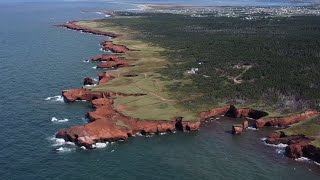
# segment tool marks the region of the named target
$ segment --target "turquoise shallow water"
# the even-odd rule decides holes
[[[82,62],[84,59],[100,54],[98,43],[106,38],[55,27],[52,25],[71,20],[97,18],[102,16],[97,14],[83,14],[79,10],[114,9],[124,9],[133,7],[107,3],[79,2],[75,3],[65,2],[58,3],[16,3],[0,6],[0,75],[1,79],[0,108],[1,119],[0,124],[0,179],[191,179],[318,179],[320,175],[320,167],[310,163],[303,163],[288,159],[281,154],[281,149],[264,145],[260,139],[265,136],[268,130],[260,131],[249,131],[241,136],[232,136],[229,131],[233,121],[227,119],[206,124],[199,132],[169,134],[161,136],[131,138],[127,141],[107,145],[107,147],[90,151],[81,149],[58,142],[52,138],[58,129],[78,124],[87,123],[83,115],[91,109],[86,102],[67,104],[55,99],[45,100],[46,98],[60,95],[61,89],[78,88],[81,84],[82,80],[85,76],[96,77],[98,70],[92,68],[94,64]],[[51,122],[53,117],[60,119],[68,118],[68,122]]]

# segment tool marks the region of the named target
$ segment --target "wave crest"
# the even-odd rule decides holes
[[[55,117],[52,117],[51,120],[51,122],[55,122],[62,123],[70,121],[68,120],[70,119],[65,118],[63,119],[59,119]]]
[[[45,98],[46,101],[53,101],[60,102],[64,102],[64,98],[60,95],[56,95],[58,96],[54,96]]]

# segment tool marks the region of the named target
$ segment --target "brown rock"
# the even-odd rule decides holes
[[[225,107],[215,108],[209,111],[203,112],[200,114],[200,118],[201,120],[205,120],[211,118],[211,117],[215,117],[223,115],[228,111],[230,106],[223,106]]]
[[[62,91],[62,95],[64,98],[65,102],[73,102],[77,100],[81,100],[90,101],[99,98],[103,97],[107,97],[109,95],[106,93],[98,92],[94,92],[84,88],[80,88],[82,89],[76,89],[66,90]]]
[[[243,121],[242,125],[243,129],[247,129],[249,126],[249,124],[247,120]]]
[[[237,135],[242,133],[243,131],[243,127],[242,126],[234,125],[232,127],[232,134]]]
[[[92,58],[91,61],[95,62],[100,61],[114,61],[119,59],[119,56],[114,54],[102,54],[104,55],[99,55]]]
[[[186,122],[182,121],[182,118],[177,121],[163,121],[143,120],[127,117],[123,115],[116,111],[113,107],[113,100],[106,98],[101,98],[92,100],[92,105],[97,109],[93,112],[89,112],[87,116],[90,120],[90,123],[83,125],[60,130],[56,135],[56,137],[63,138],[68,141],[74,142],[80,146],[84,146],[88,148],[92,148],[94,143],[102,141],[107,141],[124,140],[133,134],[139,132],[143,134],[158,133],[172,131],[176,130],[176,122],[181,123],[183,130],[197,130],[200,125],[200,121],[194,122]],[[126,125],[126,127],[118,126],[117,123],[119,121]]]
[[[103,69],[106,68],[113,68],[126,67],[128,66],[128,62],[123,60],[120,60],[116,61],[111,61],[105,62],[97,66],[97,68]]]
[[[61,27],[66,27],[66,28],[78,31],[81,31],[87,33],[91,33],[93,34],[106,36],[113,37],[113,38],[121,36],[121,35],[110,32],[106,32],[92,29],[88,28],[81,27],[75,24],[78,21],[71,21],[73,22],[68,22],[64,24],[60,25],[57,25]]]
[[[304,147],[303,150],[303,155],[308,158],[315,161],[315,162],[320,163],[320,149],[319,147],[315,147],[314,145],[309,144],[305,146],[302,147]]]
[[[271,118],[262,118],[257,120],[256,122],[256,126],[257,128],[261,128],[265,126],[286,126],[297,123],[303,121],[307,120],[314,116],[319,115],[319,112],[317,111],[305,111],[305,112],[287,117]]]
[[[105,42],[101,43],[102,49],[106,51],[111,51],[115,53],[124,53],[128,51],[130,51],[130,49],[123,45],[119,45],[115,44],[111,41],[103,41]]]
[[[83,83],[83,85],[94,85],[95,83],[95,82],[92,78],[86,77],[85,76]]]
[[[303,147],[299,144],[292,144],[288,146],[287,146],[285,150],[286,150],[286,153],[288,157],[296,159],[297,158],[299,158],[303,156]]]
[[[262,117],[268,115],[268,113],[261,111],[248,108],[243,108],[237,109],[235,106],[231,105],[230,106],[226,106],[218,108],[213,109],[209,111],[203,112],[200,115],[200,119],[203,120],[213,117],[224,115],[228,117],[235,118],[247,117],[250,118],[257,119]]]
[[[106,72],[103,72],[99,74],[99,85],[101,85],[105,84],[114,79],[115,78]]]

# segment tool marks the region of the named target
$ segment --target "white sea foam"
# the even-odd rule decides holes
[[[95,66],[91,68],[96,69],[97,69],[97,66]]]
[[[85,146],[81,146],[80,148],[84,150],[87,150]]]
[[[264,137],[260,139],[262,140],[263,141],[264,141],[268,138]]]
[[[59,119],[55,117],[52,117],[51,120],[51,122],[55,122],[62,123],[70,121],[68,120],[70,119],[65,118],[63,119]]]
[[[295,159],[296,161],[303,162],[313,162],[308,158],[304,157],[300,157],[300,158]]]
[[[284,154],[285,153],[285,149],[276,149],[276,152],[279,154]]]
[[[102,48],[99,49],[99,50],[107,53],[111,53],[111,51],[109,50],[107,51]],[[99,45],[100,47],[100,44]]]
[[[250,126],[246,129],[253,130],[260,130],[258,129]]]
[[[162,135],[166,135],[166,133],[164,132],[162,132],[158,134]]]
[[[138,133],[137,131],[136,136],[144,136],[139,132]]]
[[[95,84],[91,85],[85,85],[85,87],[89,87],[98,86]]]
[[[98,78],[93,78],[94,81],[98,82]]]
[[[105,17],[111,17],[111,15],[107,14],[106,13]]]
[[[149,138],[154,136],[154,134],[147,134],[146,137]]]
[[[51,146],[60,146],[65,145],[66,141],[64,139],[60,138],[53,138],[52,141],[53,141],[53,145]]]
[[[64,102],[64,98],[60,95],[56,95],[58,96],[54,96],[45,98],[46,101],[51,101]]]
[[[91,62],[87,59],[85,60],[82,61],[86,63],[87,63]]]
[[[320,166],[320,163],[318,163],[306,157],[302,157],[295,159],[295,160],[299,162],[313,163],[319,166]]]
[[[70,152],[74,150],[74,148],[64,147],[60,147],[56,149],[56,151],[61,152]]]
[[[96,142],[98,143],[96,143],[92,145],[94,149],[95,148],[103,148],[107,147],[108,142],[106,143]]]
[[[265,142],[266,145],[274,147],[283,148],[287,147],[289,145],[281,143],[277,144],[269,144]]]

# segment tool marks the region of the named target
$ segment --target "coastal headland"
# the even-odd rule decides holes
[[[266,64],[260,63],[256,58],[254,62],[236,55],[241,60],[237,62],[230,55],[231,63],[222,63],[215,60],[216,68],[209,61],[212,57],[221,58],[225,52],[221,54],[207,50],[202,54],[192,54],[199,47],[199,42],[186,43],[187,38],[180,35],[192,34],[196,32],[200,40],[205,37],[201,33],[215,35],[221,33],[205,27],[196,26],[192,23],[177,27],[162,27],[164,30],[149,26],[159,23],[163,26],[164,19],[174,22],[191,18],[194,24],[195,19],[190,17],[170,14],[158,15],[151,14],[143,15],[131,14],[125,17],[121,11],[117,17],[107,19],[88,21],[73,21],[59,26],[78,31],[111,37],[114,39],[101,42],[101,47],[106,53],[90,58],[91,62],[97,64],[97,68],[106,69],[106,71],[98,74],[99,80],[97,84],[89,77],[84,79],[84,86],[78,89],[65,90],[61,93],[66,103],[72,103],[79,100],[84,100],[91,103],[94,111],[86,113],[90,123],[59,130],[55,136],[75,143],[88,149],[93,148],[95,143],[99,142],[124,140],[138,133],[143,135],[164,133],[178,131],[197,131],[205,121],[223,116],[235,118],[235,123],[232,127],[232,134],[242,134],[249,127],[262,128],[268,126],[275,126],[284,128],[272,134],[266,139],[266,143],[275,144],[283,143],[288,145],[285,153],[292,158],[307,157],[320,163],[320,155],[319,142],[316,126],[313,133],[306,133],[309,126],[318,123],[319,111],[312,105],[313,101],[306,100],[303,108],[298,107],[299,111],[281,107],[282,111],[277,111],[277,107],[269,105],[265,102],[250,100],[238,94],[254,92],[244,87],[261,80],[269,81],[273,80],[272,74],[259,74],[260,79],[250,76],[254,72]],[[267,98],[264,90],[258,87],[251,97],[259,97],[259,93],[263,94],[262,98]],[[289,98],[274,89],[266,91],[287,98]],[[231,88],[235,88],[237,98],[228,98],[235,94]],[[216,41],[209,41],[216,46],[223,47]],[[233,43],[240,45],[242,41],[237,35],[238,41]],[[222,33],[223,38],[230,40],[226,35]],[[230,34],[230,29],[222,31]],[[238,28],[236,33],[243,34]],[[173,33],[177,39],[172,38],[172,34],[167,33]],[[279,103],[280,99],[276,99],[274,103]],[[214,85],[214,89],[206,88]],[[147,23],[143,28],[141,23]],[[182,34],[175,34],[178,30]],[[197,50],[204,52],[202,48]],[[221,86],[217,89],[217,83]],[[255,54],[249,57],[254,58]],[[225,92],[221,87],[226,88]]]

